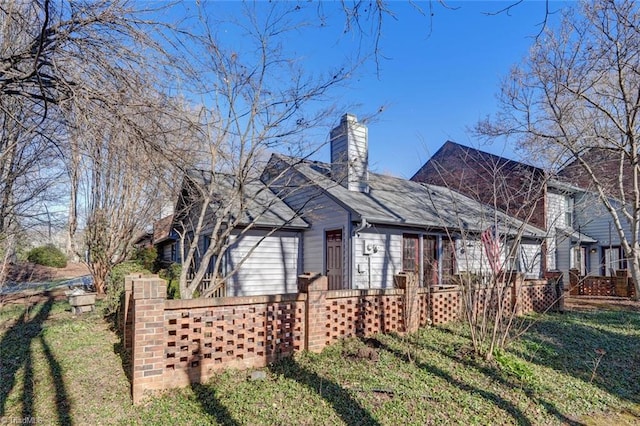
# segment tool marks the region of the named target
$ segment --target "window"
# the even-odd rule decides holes
[[[573,199],[569,197],[565,197],[565,226],[569,228],[573,227]]]
[[[442,238],[442,251],[440,251],[439,243],[440,237],[427,235],[421,237],[416,234],[403,234],[402,270],[405,272],[420,272],[420,261],[422,260],[422,285],[427,286],[440,284],[440,274],[442,274],[442,283],[449,284],[455,272],[455,242],[445,237]],[[422,237],[422,259],[420,257],[420,243]]]
[[[604,276],[614,276],[617,270],[621,269],[625,269],[625,262],[622,253],[621,247],[617,246],[605,248],[604,253]]]
[[[419,239],[418,235],[414,234],[403,234],[403,272],[418,272],[419,268]]]
[[[439,274],[438,266],[437,245],[437,236],[424,236],[423,241],[423,282],[425,286],[432,285],[437,285],[439,282],[438,274]]]

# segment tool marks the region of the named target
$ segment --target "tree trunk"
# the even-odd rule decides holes
[[[106,283],[107,279],[110,269],[108,263],[101,260],[96,260],[91,263],[90,266],[94,282],[95,291],[99,294],[105,294],[106,290]]]

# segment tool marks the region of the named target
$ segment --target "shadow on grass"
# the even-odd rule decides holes
[[[453,386],[455,386],[462,391],[478,395],[508,413],[512,416],[516,424],[520,425],[529,426],[534,423],[526,415],[526,414],[511,402],[497,394],[463,382],[444,370],[435,366],[424,363],[411,358],[408,353],[396,349],[376,339],[363,339],[366,344],[386,351],[404,362],[411,362],[415,363],[416,367],[445,380]]]
[[[555,315],[548,315],[533,325],[527,334],[522,340],[524,345],[529,345],[530,350],[511,350],[521,357],[535,363],[575,377],[585,382],[590,382],[604,391],[636,404],[640,402],[640,339],[637,330],[640,330],[640,313],[625,311],[597,311],[595,312],[569,312],[563,316]],[[606,351],[598,365],[594,365],[599,350]]]
[[[35,379],[33,372],[32,345],[35,340],[39,340],[48,363],[55,388],[58,423],[68,425],[72,424],[67,399],[67,395],[62,376],[61,368],[50,349],[46,341],[41,334],[44,322],[48,318],[54,301],[54,297],[49,297],[42,303],[35,303],[28,305],[18,319],[4,334],[0,343],[0,418],[5,417],[7,400],[16,383],[17,373],[24,366],[22,404],[22,414],[23,420],[34,419],[33,406],[35,393],[34,388]],[[29,311],[39,307],[39,311],[33,317],[29,319]]]
[[[329,380],[302,366],[292,358],[287,357],[268,367],[274,374],[278,374],[295,381],[305,386],[315,392],[331,405],[340,418],[348,425],[379,425],[379,422],[375,420],[369,412],[363,408],[361,404],[346,390],[333,381]]]
[[[198,402],[204,411],[215,419],[217,423],[226,426],[238,426],[239,424],[233,417],[231,413],[226,406],[221,403],[214,388],[202,383],[203,379],[202,368],[203,368],[201,354],[202,349],[199,341],[196,349],[187,363],[192,367],[184,373],[189,377],[190,386]]]
[[[239,424],[232,416],[227,407],[222,405],[213,388],[199,383],[192,383],[191,388],[204,411],[214,418],[218,424],[226,426],[238,426]]]
[[[463,356],[464,357],[455,356],[442,350],[442,348],[435,345],[427,344],[419,344],[421,348],[440,353],[443,356],[450,359],[454,363],[458,363],[463,365],[467,368],[475,370],[508,388],[520,388],[529,399],[538,404],[544,407],[546,411],[554,416],[564,424],[572,426],[582,426],[585,424],[568,417],[559,410],[555,404],[537,395],[535,391],[529,386],[524,385],[517,381],[508,380],[497,370],[481,363],[471,357]]]

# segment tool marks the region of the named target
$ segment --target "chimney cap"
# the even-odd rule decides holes
[[[357,122],[357,116],[354,114],[350,113],[346,113],[342,116],[341,121],[342,122]]]

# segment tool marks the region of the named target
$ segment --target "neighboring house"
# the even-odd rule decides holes
[[[418,271],[421,285],[446,285],[454,274],[462,272],[487,272],[490,267],[480,236],[495,224],[502,239],[502,260],[516,233],[521,232],[522,238],[520,246],[516,248],[517,258],[511,260],[509,267],[520,269],[532,278],[540,277],[540,249],[544,231],[443,186],[430,185],[369,172],[367,128],[352,115],[346,114],[331,134],[331,164],[310,161],[273,154],[262,176],[263,182],[293,209],[300,212],[309,226],[302,234],[302,264],[305,271],[320,272],[328,276],[330,289],[351,288],[355,289],[393,287],[393,276],[404,271]]]
[[[547,264],[548,270],[559,270],[563,272],[565,282],[568,282],[568,270],[577,269],[581,275],[586,275],[589,271],[590,261],[587,256],[593,245],[598,243],[598,239],[591,236],[589,228],[584,226],[583,215],[584,211],[582,208],[584,193],[578,188],[554,179],[549,179],[546,185],[545,206],[545,213],[549,237],[547,241]]]
[[[590,267],[598,262],[592,262],[590,257],[598,241],[596,234],[592,235],[582,208],[586,196],[584,190],[549,177],[542,169],[448,141],[447,141],[412,178],[413,181],[446,186],[481,202],[494,206],[503,212],[517,217],[545,230],[546,236],[543,248],[542,265],[543,272],[557,270],[562,271],[565,275],[564,280],[568,283],[568,271],[574,267],[585,273],[594,271]]]
[[[198,269],[202,255],[211,243],[211,236],[216,222],[223,223],[219,234],[225,236],[229,248],[224,252],[219,275],[227,277],[225,296],[244,296],[289,293],[297,292],[297,276],[303,272],[301,265],[301,234],[309,226],[300,216],[278,198],[258,179],[243,182],[241,186],[236,179],[229,175],[204,171],[192,171],[184,178],[182,194],[176,206],[172,227],[177,234],[185,237],[185,254],[191,241],[195,241],[197,232],[198,247],[193,267]],[[213,188],[215,195],[207,207],[204,225],[199,231],[195,225],[203,203],[194,197],[193,187]],[[212,258],[208,266],[208,273],[212,273],[216,258]],[[232,205],[231,210],[226,212],[221,207]]]
[[[162,218],[154,223],[153,230],[153,244],[156,249],[158,262],[162,268],[169,266],[172,263],[180,263],[180,258],[178,236],[173,227],[173,223],[174,215],[172,214]]]
[[[498,209],[540,228],[546,228],[544,195],[546,175],[542,169],[450,141],[446,141],[438,151],[417,171],[411,179],[413,181],[443,186],[466,195],[473,199]]]
[[[152,247],[153,245],[153,234],[148,232],[145,232],[133,242],[133,247],[137,249]]]
[[[574,160],[562,169],[559,173],[559,178],[573,186],[575,195],[576,211],[575,219],[577,227],[597,241],[592,244],[586,245],[582,244],[583,264],[580,269],[592,275],[603,275],[610,276],[614,275],[616,270],[627,269],[626,257],[621,245],[620,237],[614,226],[612,217],[594,191],[592,179],[586,172],[578,160]],[[631,227],[622,211],[622,205],[620,201],[623,197],[633,200],[633,192],[634,182],[632,170],[626,158],[621,162],[620,153],[613,150],[601,148],[592,148],[582,153],[582,159],[589,164],[594,174],[600,182],[612,205],[616,207],[625,235],[631,236]],[[620,179],[620,170],[622,170],[622,179]]]

